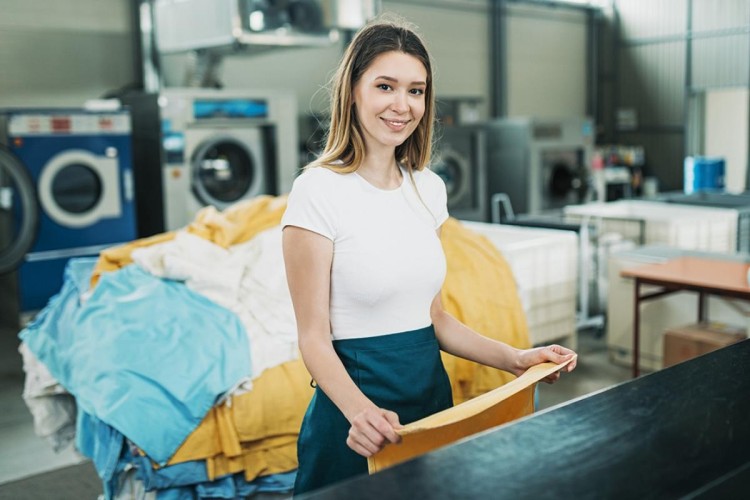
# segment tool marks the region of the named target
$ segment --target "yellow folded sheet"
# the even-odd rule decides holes
[[[298,359],[267,369],[253,381],[253,389],[249,392],[232,397],[230,405],[224,404],[215,406],[169,460],[168,465],[194,460],[200,460],[223,456],[227,458],[240,457],[250,450],[262,448],[266,445],[277,448],[286,444],[296,461],[296,439],[305,411],[313,393],[310,383],[310,376],[302,361]],[[289,436],[296,437],[290,441]]]
[[[295,434],[275,438],[258,443],[243,443],[243,451],[239,456],[231,457],[224,455],[219,455],[206,459],[207,476],[211,480],[229,474],[243,472],[245,479],[249,482],[260,476],[264,476],[292,471],[298,467],[296,443],[299,434]]]
[[[376,472],[478,433],[527,415],[533,412],[533,393],[536,382],[559,370],[573,360],[558,365],[550,362],[536,365],[511,382],[490,392],[443,411],[411,423],[396,432],[403,438],[401,443],[388,445],[375,456],[368,458],[368,466],[370,473]]]

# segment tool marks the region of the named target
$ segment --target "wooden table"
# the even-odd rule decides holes
[[[634,279],[633,366],[633,377],[639,377],[640,303],[680,291],[693,291],[698,293],[698,322],[706,321],[707,317],[706,296],[711,295],[742,299],[750,301],[750,286],[748,286],[748,271],[750,264],[742,262],[709,259],[701,257],[680,257],[666,262],[646,265],[621,271],[620,275]],[[651,285],[660,286],[661,290],[641,294],[641,285]]]

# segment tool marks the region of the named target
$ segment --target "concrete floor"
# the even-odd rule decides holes
[[[13,276],[0,276],[0,409],[0,479],[1,484],[86,461],[70,447],[60,453],[55,453],[47,442],[34,434],[32,418],[22,399],[24,376],[21,357],[18,351],[19,342],[18,338],[19,324]],[[629,369],[609,363],[606,351],[605,339],[594,332],[584,332],[579,333],[579,356],[578,367],[573,373],[564,375],[557,384],[538,384],[538,409],[545,409],[622,382],[629,379]]]
[[[0,327],[0,409],[0,444],[0,484],[82,462],[84,459],[71,447],[57,454],[45,440],[36,436],[34,432],[32,418],[22,398],[24,375],[21,357],[18,352],[17,327],[9,326],[6,323]],[[1,316],[5,321],[7,316]]]

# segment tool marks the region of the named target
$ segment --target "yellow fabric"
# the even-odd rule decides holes
[[[368,467],[371,474],[477,433],[516,419],[533,412],[533,391],[536,383],[571,362],[571,360],[559,365],[549,362],[536,365],[511,382],[490,392],[456,406],[407,425],[397,432],[403,438],[399,445],[388,445],[375,456],[368,458]]]
[[[169,461],[168,465],[194,460],[206,460],[210,478],[244,470],[248,481],[257,476],[284,472],[296,468],[296,441],[302,419],[313,393],[309,374],[301,360],[297,359],[266,370],[255,380],[251,391],[231,398],[231,404],[215,406],[203,421],[181,446]]]
[[[442,291],[441,298],[446,311],[474,330],[488,337],[502,341],[516,348],[529,348],[530,344],[527,325],[511,268],[495,246],[484,237],[468,229],[455,219],[450,218],[442,225],[441,240],[447,261],[447,274]],[[452,384],[454,403],[458,404],[506,384],[514,379],[514,375],[443,353],[443,361]]]
[[[211,206],[205,207],[197,213],[195,220],[185,229],[190,233],[201,237],[225,248],[248,241],[260,232],[280,224],[281,219],[286,208],[286,196],[275,197],[263,195],[243,202],[237,203],[220,212]]]
[[[288,471],[296,468],[296,439],[303,416],[313,392],[309,385],[310,376],[300,359],[267,370],[255,380],[252,391],[232,398],[231,405],[215,406],[170,459],[169,465],[192,460],[206,460],[210,478],[245,470],[246,479],[251,480],[258,476]],[[510,268],[493,244],[464,227],[454,219],[450,219],[443,225],[441,240],[447,258],[448,270],[442,293],[442,299],[447,311],[476,331],[519,348],[529,347],[527,327]],[[249,240],[260,232],[279,224],[286,206],[286,197],[259,196],[253,199],[238,203],[220,213],[213,207],[204,207],[185,230],[226,248]],[[513,380],[512,375],[444,354],[443,359],[452,384],[455,404],[468,400]],[[176,233],[170,232],[111,248],[101,253],[92,277],[92,287],[96,285],[101,274],[119,269],[132,263],[132,250],[172,240]]]
[[[94,268],[90,282],[91,289],[96,286],[102,274],[115,271],[124,267],[132,263],[131,253],[137,249],[172,240],[175,236],[175,232],[168,232],[141,239],[122,245],[109,248],[101,252]]]
[[[230,457],[223,455],[217,455],[206,460],[207,473],[209,480],[229,474],[243,472],[246,480],[251,481],[257,477],[286,472],[296,469],[298,465],[296,445],[298,434],[296,433],[288,436],[275,438],[255,445],[246,450],[243,442],[243,452],[240,456]]]
[[[225,248],[247,241],[260,232],[279,224],[286,207],[286,196],[275,197],[263,195],[245,201],[239,202],[220,212],[211,206],[204,207],[197,214],[193,222],[184,229],[188,232],[194,234]],[[175,232],[169,232],[137,240],[127,244],[107,249],[101,252],[91,278],[91,287],[95,287],[102,273],[118,270],[132,263],[131,254],[135,249],[169,241],[175,238]]]

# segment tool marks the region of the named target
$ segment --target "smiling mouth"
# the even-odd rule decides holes
[[[393,129],[398,130],[405,128],[406,126],[410,121],[411,120],[390,120],[383,118],[381,118],[389,128]]]

